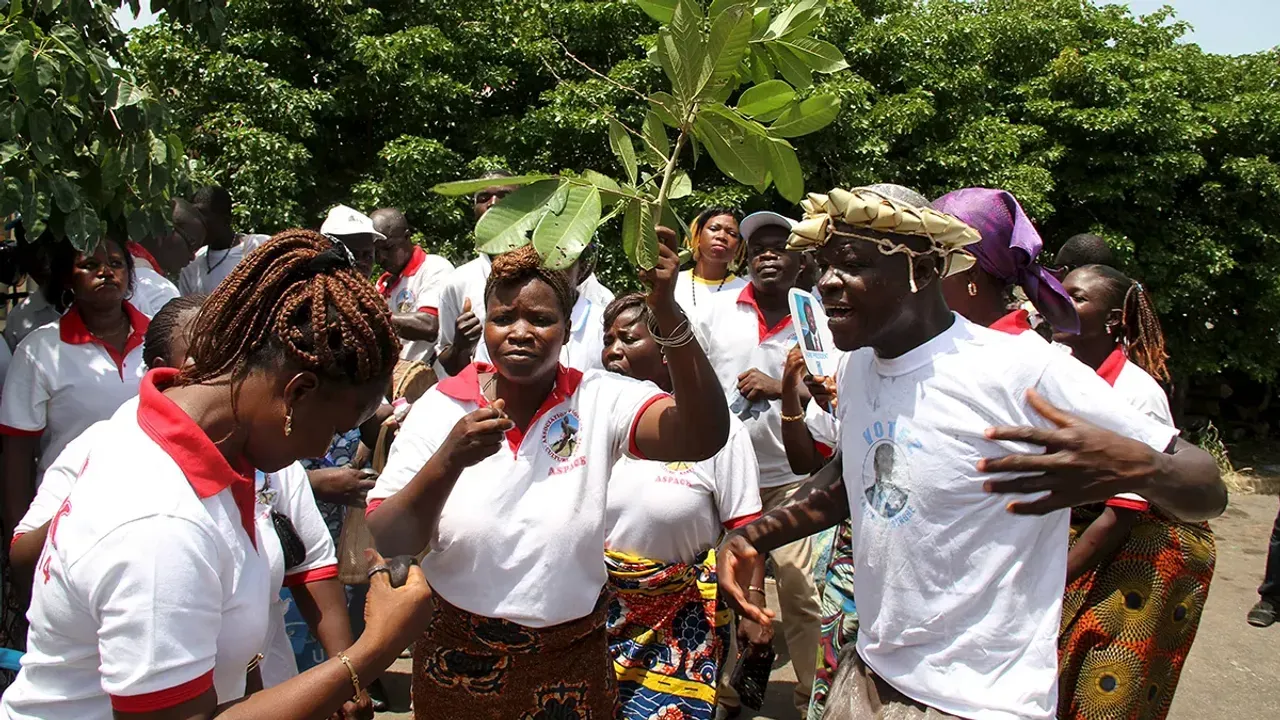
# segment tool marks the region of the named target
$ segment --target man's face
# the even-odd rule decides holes
[[[786,250],[786,242],[790,231],[779,226],[764,226],[756,230],[748,240],[747,251],[747,260],[751,275],[753,285],[759,290],[772,293],[781,290],[787,290],[793,287],[800,272],[802,260],[799,253]]]
[[[893,328],[911,294],[908,265],[904,254],[884,255],[875,243],[855,238],[834,236],[819,250],[817,258],[821,272],[818,285],[834,343],[840,350],[849,351],[873,345]],[[860,234],[887,236],[869,230],[857,229]],[[836,229],[850,233],[851,228],[839,223]],[[926,262],[922,257],[917,263]]]
[[[382,230],[387,238],[374,241],[374,250],[376,262],[386,271],[394,275],[400,275],[411,260],[414,246],[407,228],[401,227]]]
[[[486,211],[500,200],[516,190],[516,186],[506,185],[497,185],[482,190],[475,195],[473,204],[474,216],[477,221],[484,215]]]
[[[373,235],[369,234],[344,235],[338,238],[348,249],[351,253],[355,262],[355,267],[363,277],[369,277],[372,273],[375,257],[375,243]]]
[[[199,211],[205,233],[205,238],[208,244],[219,247],[228,247],[234,242],[235,234],[232,228],[232,219],[208,208],[196,205]]]

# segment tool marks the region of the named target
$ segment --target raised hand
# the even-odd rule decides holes
[[[459,315],[455,321],[454,343],[470,348],[475,346],[483,335],[483,327],[478,318],[472,310],[471,300],[467,298],[464,302]]]
[[[459,419],[440,449],[448,460],[449,464],[458,470],[477,464],[497,452],[505,441],[505,432],[515,426],[505,414],[503,400],[498,399],[491,406],[478,409]]]

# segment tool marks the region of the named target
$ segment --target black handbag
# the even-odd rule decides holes
[[[735,669],[729,684],[738,694],[741,704],[758,711],[764,704],[765,694],[776,655],[771,646],[748,646],[739,652]]]
[[[306,547],[289,518],[278,511],[272,510],[271,515],[271,521],[282,547],[286,572],[295,568],[302,564],[306,558]]]

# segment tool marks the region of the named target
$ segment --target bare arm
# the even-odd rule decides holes
[[[1121,508],[1106,507],[1102,514],[1089,525],[1069,551],[1067,565],[1067,581],[1068,585],[1112,556],[1127,537],[1138,515],[1137,511]]]
[[[406,486],[381,502],[366,518],[379,550],[389,555],[416,555],[426,548],[435,533],[444,504],[463,471],[498,451],[505,441],[505,432],[514,425],[505,415],[503,400],[496,400],[492,406],[481,408],[465,416],[456,423],[448,438],[415,475]]]
[[[4,538],[10,538],[13,530],[26,512],[35,496],[35,476],[36,460],[39,444],[39,436],[4,435],[2,444],[4,473],[3,492],[3,508],[0,519],[3,523]]]
[[[644,458],[660,461],[697,461],[711,457],[725,446],[729,431],[729,414],[723,390],[702,347],[695,338],[683,345],[664,348],[675,396],[650,405],[636,424],[635,441]],[[679,260],[675,252],[664,242],[660,247],[659,262],[653,270],[642,273],[642,278],[652,287],[646,299],[657,320],[660,332],[667,337],[688,330],[688,320],[674,299],[675,280],[679,270]],[[666,242],[674,242],[674,232],[660,227],[660,232]]]
[[[979,461],[979,472],[1014,472],[1031,474],[1008,480],[988,481],[983,485],[988,492],[1009,493],[1049,493],[1033,501],[1010,502],[1009,511],[1020,514],[1042,514],[1069,507],[1108,500],[1121,493],[1137,493],[1180,520],[1191,522],[1216,518],[1226,508],[1227,492],[1215,461],[1208,453],[1178,437],[1163,454],[1139,442],[1101,428],[1054,407],[1037,392],[1028,391],[1028,401],[1036,411],[1054,424],[1054,429],[1027,427],[1000,427],[987,430],[990,439],[1026,442],[1047,448],[1043,454],[1015,454]]]
[[[30,579],[40,558],[47,535],[49,523],[47,522],[38,528],[22,535],[14,540],[9,550],[9,556],[11,565],[16,577],[24,577],[26,584],[30,584]]]
[[[418,341],[435,342],[439,334],[439,320],[436,315],[426,312],[409,312],[392,314],[392,323],[394,331],[400,338],[410,341]]]
[[[299,611],[327,654],[332,658],[353,644],[351,625],[347,610],[345,588],[335,577],[294,586],[290,590]]]

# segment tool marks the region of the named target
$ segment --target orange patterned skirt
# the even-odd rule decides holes
[[[1207,523],[1181,523],[1152,512],[1142,512],[1117,554],[1066,588],[1059,644],[1060,690],[1059,719],[1068,720],[1162,720],[1167,715],[1185,659],[1195,638],[1215,565],[1215,540]],[[1071,543],[1097,517],[1103,506],[1073,509]]]

